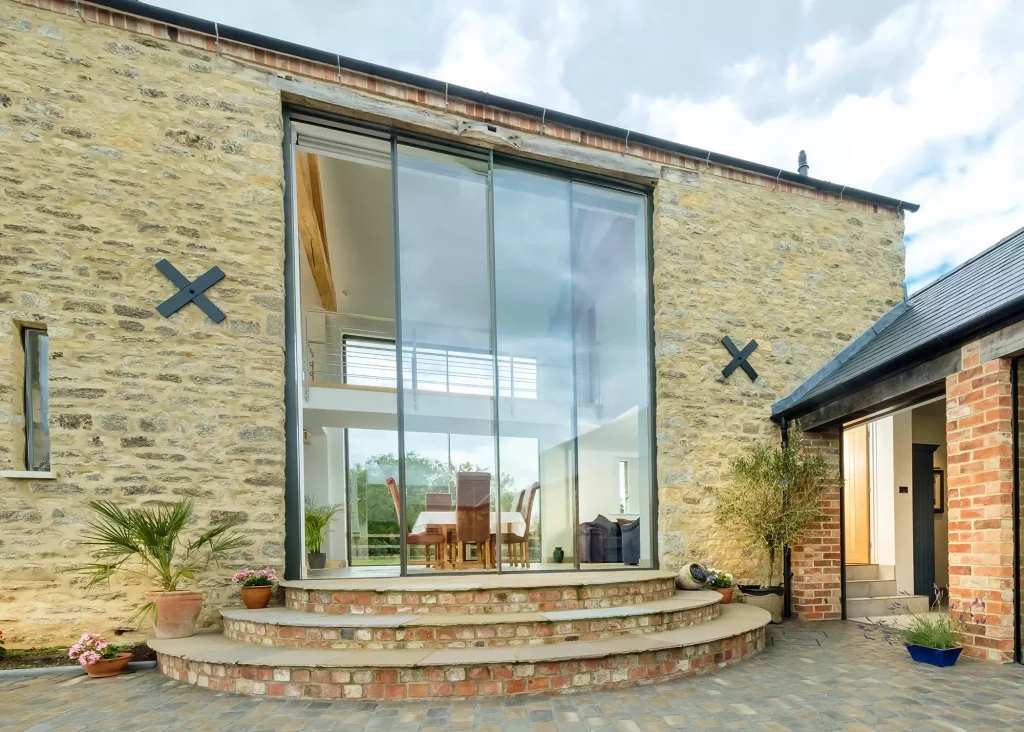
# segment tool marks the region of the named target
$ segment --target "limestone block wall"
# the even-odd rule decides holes
[[[0,183],[5,195],[0,211],[0,469],[23,469],[21,350],[17,335],[21,324],[45,324],[50,336],[50,423],[54,480],[0,480],[0,626],[11,646],[60,644],[86,630],[107,633],[126,625],[145,588],[142,581],[125,576],[87,593],[74,570],[90,556],[80,540],[90,499],[111,499],[128,506],[155,505],[187,496],[197,501],[197,530],[239,514],[252,544],[206,577],[209,625],[229,591],[232,568],[242,564],[283,566],[284,405],[282,116],[279,95],[260,83],[261,75],[213,54],[6,1],[0,3]],[[217,325],[192,304],[165,320],[154,308],[177,290],[153,265],[164,257],[191,279],[217,264],[227,277],[207,293],[228,317]]]
[[[739,579],[757,580],[760,557],[744,536],[714,523],[714,489],[724,481],[730,458],[756,440],[779,439],[778,430],[769,420],[770,404],[789,393],[902,298],[904,270],[903,220],[892,211],[848,201],[839,202],[799,199],[763,185],[666,167],[655,191],[653,225],[659,516],[659,549],[663,567],[676,568],[685,560],[704,561],[734,572]],[[753,338],[760,345],[750,359],[759,376],[753,384],[740,369],[724,380],[720,372],[731,358],[720,340],[728,334],[740,349]]]
[[[663,172],[655,188],[653,228],[660,554],[663,566],[674,567],[689,557],[711,562],[752,580],[759,561],[744,538],[713,524],[713,487],[720,485],[730,456],[753,440],[778,437],[768,418],[771,403],[789,392],[902,297],[902,219],[892,211],[637,145],[347,70],[299,59],[66,0],[0,0],[0,169],[5,205],[0,208],[0,470],[23,467],[19,327],[42,324],[49,328],[54,481],[0,480],[0,629],[17,646],[62,642],[86,630],[108,632],[127,623],[143,592],[142,582],[119,578],[108,589],[86,593],[73,570],[90,557],[80,541],[88,500],[101,497],[144,506],[192,495],[198,505],[198,528],[241,514],[252,545],[206,577],[208,625],[232,592],[226,578],[238,564],[283,565],[284,402],[282,97],[275,89],[300,78],[317,82],[296,87],[320,98],[287,100],[378,121],[385,112],[418,131],[455,138],[458,119],[488,119],[520,134],[520,144],[551,161],[598,170],[601,163],[634,181]],[[193,279],[215,264],[228,274],[209,294],[228,318],[216,326],[192,304],[165,321],[154,308],[176,290],[152,265],[164,257]],[[724,381],[719,372],[729,359],[720,339],[761,344],[751,359],[761,377],[752,385],[740,370]],[[331,96],[325,88],[338,84],[354,94]],[[580,148],[562,159],[548,153]]]

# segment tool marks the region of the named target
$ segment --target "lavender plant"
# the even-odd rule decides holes
[[[913,611],[906,602],[895,601],[888,607],[896,617],[909,618],[905,624],[880,621],[857,624],[868,640],[880,639],[890,644],[914,645],[941,650],[956,648],[970,625],[985,625],[985,601],[976,597],[969,605],[962,603],[959,608],[954,607],[939,611],[944,592],[937,585],[934,589],[936,598],[931,608],[938,611],[921,614]],[[905,591],[900,595],[909,595]]]

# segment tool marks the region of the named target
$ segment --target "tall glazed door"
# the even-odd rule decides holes
[[[844,515],[845,557],[848,564],[871,564],[870,543],[870,457],[868,433],[868,425],[862,425],[846,431],[844,435],[844,474],[846,479],[844,497]]]
[[[492,270],[489,240],[489,159],[481,159],[396,144],[398,313],[396,331],[402,375],[399,398],[400,468],[398,487],[402,502],[404,562],[407,571],[469,569],[482,572],[495,567],[494,535],[499,477],[496,438]]]

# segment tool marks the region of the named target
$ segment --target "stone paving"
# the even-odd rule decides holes
[[[819,623],[791,623],[770,628],[768,647],[756,656],[713,673],[657,685],[547,697],[492,698],[474,702],[447,701],[378,703],[261,699],[208,691],[168,679],[151,670],[105,680],[55,676],[0,681],[0,730],[271,730],[427,732],[468,729],[491,732],[607,730],[613,732],[680,729],[827,730],[1024,730],[1024,666],[1000,666],[963,658],[954,668],[940,669],[913,663],[904,649],[865,639],[855,623],[836,621]]]

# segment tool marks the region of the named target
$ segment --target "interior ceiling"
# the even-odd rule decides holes
[[[942,419],[946,419],[946,410],[945,399],[940,399],[914,408],[913,411],[914,415]]]

